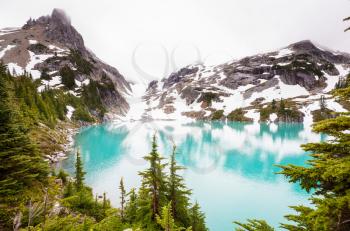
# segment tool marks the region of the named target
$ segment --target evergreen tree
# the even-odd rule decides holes
[[[11,78],[5,71],[5,66],[1,63],[0,68],[0,164],[0,224],[4,225],[8,224],[14,211],[19,204],[23,203],[29,199],[29,194],[34,191],[35,192],[40,184],[46,184],[48,173],[48,165],[43,159],[35,144],[31,141],[28,134],[28,130],[25,126],[14,98],[14,90]]]
[[[120,193],[120,213],[121,221],[124,222],[125,220],[125,196],[126,192],[124,186],[123,178],[121,178],[119,187]]]
[[[151,193],[150,189],[142,182],[141,186],[139,189],[137,197],[137,208],[136,219],[136,223],[141,224],[143,229],[148,230],[159,230],[159,228],[155,221],[154,219],[153,221],[152,202],[152,198],[150,197]]]
[[[161,216],[157,215],[156,219],[157,219],[158,224],[162,227],[164,231],[180,231],[185,229],[183,228],[178,228],[173,217],[172,212],[171,202],[169,202],[168,205],[163,207]],[[192,230],[189,228],[185,230],[188,231]]]
[[[172,213],[176,221],[180,222],[181,226],[189,226],[189,218],[187,210],[190,204],[189,199],[190,194],[191,196],[191,191],[186,188],[183,177],[178,174],[177,172],[184,169],[184,168],[177,165],[175,157],[176,155],[176,146],[174,146],[170,161],[169,186],[169,192],[168,199],[171,203]]]
[[[166,204],[166,190],[167,192],[166,183],[165,164],[162,163],[163,158],[159,155],[157,148],[157,144],[156,137],[154,134],[152,142],[152,149],[150,153],[143,158],[149,163],[149,168],[144,171],[139,173],[142,178],[142,185],[144,192],[142,193],[147,193],[149,199],[151,203],[151,218],[154,222],[157,214],[159,215],[160,208]]]
[[[204,214],[200,211],[200,207],[197,201],[190,209],[190,214],[191,226],[193,231],[206,231],[208,230],[206,227],[205,222],[205,218]]]
[[[137,203],[137,197],[134,187],[127,195],[129,198],[126,204],[125,209],[125,220],[130,223],[134,223],[136,220],[137,208],[138,210]]]
[[[103,194],[103,201],[102,206],[104,210],[109,207],[109,205],[106,195],[105,191]]]
[[[311,208],[304,206],[296,206],[292,207],[299,213],[296,215],[287,215],[286,218],[295,224],[283,224],[282,227],[288,230],[332,230],[341,231],[350,230],[350,144],[350,114],[346,113],[339,117],[322,121],[314,125],[315,132],[331,135],[332,139],[326,142],[314,143],[307,144],[303,146],[304,150],[311,152],[313,158],[309,162],[310,166],[306,167],[302,167],[290,165],[282,167],[283,169],[282,173],[288,177],[291,182],[299,182],[302,187],[309,192],[313,190],[315,196],[311,197],[311,201],[315,207]],[[349,76],[348,74],[345,83],[340,84],[340,89],[336,89],[333,94],[348,103],[350,100],[350,87],[348,83]],[[348,16],[344,21],[350,20]],[[349,31],[350,27],[345,30]]]
[[[341,231],[350,230],[350,138],[350,134],[346,131],[350,131],[350,117],[345,115],[332,119],[325,120],[314,125],[314,131],[320,133],[326,134],[334,138],[328,141],[317,143],[310,143],[303,146],[304,150],[312,153],[312,159],[308,161],[309,165],[305,167],[291,165],[285,166],[281,166],[283,169],[282,173],[289,178],[291,182],[299,182],[302,188],[309,192],[313,191],[314,196],[309,199],[314,204],[314,208],[310,208],[305,206],[292,206],[299,214],[285,216],[289,220],[295,224],[283,224],[282,227],[288,230],[300,230],[321,231],[332,230]]]
[[[233,222],[238,225],[240,226],[235,229],[237,231],[274,231],[274,229],[265,222],[267,221],[261,220],[250,220],[249,218],[247,223]]]
[[[9,80],[10,76],[2,74],[0,76],[0,160],[1,164],[0,169],[0,198],[4,200],[7,196],[14,195],[19,195],[23,193],[23,190],[27,189],[37,182],[45,182],[48,174],[48,165],[42,158],[39,151],[30,139],[28,135],[28,130],[24,125],[22,119],[19,114],[17,106],[13,98],[13,89]]]
[[[75,172],[75,184],[77,191],[80,191],[84,186],[84,177],[86,173],[85,173],[83,169],[83,165],[80,154],[79,150],[78,150],[76,155]]]

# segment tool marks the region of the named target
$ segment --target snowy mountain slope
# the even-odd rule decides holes
[[[246,116],[256,121],[260,121],[259,109],[266,107],[274,100],[288,99],[299,115],[295,117],[294,122],[312,121],[312,111],[319,109],[319,96],[324,95],[329,109],[335,111],[345,111],[329,94],[339,80],[350,73],[350,58],[348,54],[337,53],[319,48],[309,41],[301,41],[278,51],[247,57],[238,61],[229,62],[221,65],[208,67],[203,65],[194,65],[188,66],[172,74],[167,78],[160,81],[154,81],[149,84],[142,101],[138,101],[139,109],[142,104],[144,109],[138,111],[139,115],[133,114],[133,119],[186,119],[190,118],[197,119],[209,119],[217,110],[223,110],[223,116],[226,116],[235,109],[242,108],[246,111]],[[269,120],[276,120],[275,116],[271,115]],[[278,121],[290,121],[285,118]]]
[[[94,54],[86,48],[82,37],[71,24],[70,20],[62,10],[55,9],[50,16],[43,16],[35,20],[30,19],[22,28],[7,28],[0,30],[0,59],[7,65],[10,72],[14,75],[30,74],[33,80],[37,80],[41,83],[37,90],[41,92],[48,88],[57,88],[64,89],[69,93],[79,97],[82,93],[82,88],[87,85],[95,89],[105,108],[110,112],[109,115],[116,114],[123,115],[129,110],[129,106],[123,95],[131,91],[129,84],[118,71],[118,70],[102,61]]]

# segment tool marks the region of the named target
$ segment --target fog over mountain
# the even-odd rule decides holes
[[[341,21],[349,14],[350,0],[311,0],[307,1],[271,0],[264,1],[256,0],[245,1],[241,0],[197,1],[166,1],[162,0],[138,1],[134,0],[121,2],[115,1],[84,1],[79,0],[75,1],[46,1],[40,0],[33,2],[14,0],[2,5],[0,12],[0,28],[11,26],[21,26],[29,17],[36,18],[42,15],[46,15],[54,8],[61,8],[69,15],[72,23],[83,36],[87,47],[108,63],[117,67],[124,76],[130,80],[148,79],[152,78],[159,79],[169,75],[173,71],[189,64],[199,61],[204,61],[210,64],[219,64],[232,59],[269,51],[273,51],[293,42],[309,39],[315,43],[336,50],[350,52],[349,40],[350,34],[342,33],[347,25]],[[133,53],[135,59],[132,63]],[[139,68],[135,68],[135,62]]]

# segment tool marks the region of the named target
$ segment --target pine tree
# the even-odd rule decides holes
[[[2,227],[9,225],[12,215],[17,214],[21,214],[21,211],[17,210],[18,205],[25,202],[30,198],[29,194],[34,193],[38,190],[38,186],[46,184],[49,171],[48,165],[43,159],[36,145],[29,139],[28,131],[23,119],[20,115],[17,103],[14,98],[14,89],[12,80],[12,76],[8,75],[5,70],[5,66],[1,63],[0,68],[0,164],[0,223]]]
[[[157,148],[157,144],[156,137],[154,134],[152,142],[152,150],[148,155],[143,158],[149,162],[149,168],[144,171],[139,173],[142,178],[142,186],[145,193],[149,194],[148,197],[151,203],[151,218],[154,222],[157,214],[159,215],[160,208],[166,204],[166,190],[167,192],[166,183],[165,164],[162,163],[163,158],[159,155]]]
[[[0,196],[1,200],[5,199],[7,196],[16,195],[21,195],[24,190],[28,189],[37,182],[45,182],[48,174],[48,166],[41,156],[35,144],[30,139],[28,135],[28,129],[24,126],[22,118],[19,113],[18,109],[13,97],[13,88],[9,79],[11,76],[4,75],[1,69],[2,74],[0,74],[0,160],[1,164],[0,169]]]
[[[76,155],[75,172],[75,184],[77,191],[79,191],[83,189],[84,185],[84,177],[86,173],[85,173],[83,169],[83,165],[80,154],[79,150],[78,150]]]
[[[189,199],[190,194],[191,196],[191,191],[186,188],[183,177],[178,174],[177,172],[184,169],[184,168],[177,165],[175,157],[176,157],[176,146],[174,145],[172,154],[170,160],[170,170],[168,183],[169,191],[168,199],[171,203],[172,213],[176,221],[180,222],[181,225],[185,226],[189,226],[189,218],[187,210],[190,204]]]
[[[293,166],[295,165],[282,166],[282,174],[288,177],[291,182],[298,182],[302,188],[309,192],[313,191],[313,195],[310,199],[314,206],[312,208],[304,206],[293,206],[292,208],[297,211],[298,215],[287,215],[286,218],[294,223],[292,224],[283,224],[282,227],[288,230],[294,231],[305,230],[318,230],[322,231],[330,230],[341,231],[350,230],[350,139],[350,118],[349,113],[344,113],[343,115],[336,118],[321,121],[313,125],[313,131],[328,135],[332,138],[327,141],[303,145],[304,150],[312,153],[312,158],[309,162],[307,167]],[[335,90],[333,94],[346,102],[350,102],[350,87]]]
[[[195,203],[190,210],[190,214],[191,226],[193,231],[206,231],[208,230],[206,227],[205,222],[205,218],[204,214],[200,211],[200,207],[198,203],[199,202],[195,202]]]
[[[270,226],[268,225],[266,221],[262,220],[251,220],[249,218],[247,223],[233,222],[238,225],[240,226],[235,229],[237,231],[274,231],[274,229]]]
[[[184,228],[183,227],[179,228],[175,223],[175,221],[173,217],[172,212],[171,202],[169,202],[168,205],[163,207],[162,210],[161,216],[157,215],[156,220],[157,218],[157,223],[162,227],[164,231],[177,231],[184,230]],[[185,230],[188,231],[192,230],[193,229],[189,228]]]
[[[136,220],[137,208],[138,210],[137,203],[137,197],[134,187],[127,195],[129,198],[126,204],[125,209],[125,220],[130,223],[134,223]]]
[[[120,193],[120,213],[121,221],[124,222],[125,220],[125,196],[126,192],[124,186],[123,178],[121,178],[119,187]]]
[[[107,209],[108,205],[108,202],[105,191],[103,194],[103,201],[102,206],[104,210]]]

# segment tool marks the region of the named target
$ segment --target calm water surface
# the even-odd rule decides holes
[[[307,153],[300,149],[301,144],[313,141],[319,141],[322,137],[311,132],[300,124],[282,124],[278,125],[233,123],[218,122],[210,123],[203,122],[183,123],[172,121],[159,121],[147,123],[136,122],[121,124],[106,124],[84,128],[75,138],[75,149],[80,148],[85,167],[87,184],[91,186],[97,195],[106,192],[113,205],[117,206],[119,202],[119,196],[118,187],[120,178],[123,177],[127,188],[138,187],[140,183],[138,172],[148,167],[141,157],[149,152],[151,136],[156,132],[161,154],[168,158],[174,142],[178,149],[177,161],[188,169],[183,172],[188,187],[194,190],[192,199],[198,201],[206,215],[206,221],[211,231],[232,231],[233,227],[232,220],[243,221],[248,218],[264,219],[275,226],[284,221],[282,216],[291,211],[288,207],[290,205],[307,204],[307,194],[300,189],[298,185],[289,184],[283,176],[275,174],[279,169],[275,164],[289,164],[304,165],[308,158]],[[62,164],[69,172],[74,172],[74,153]]]

